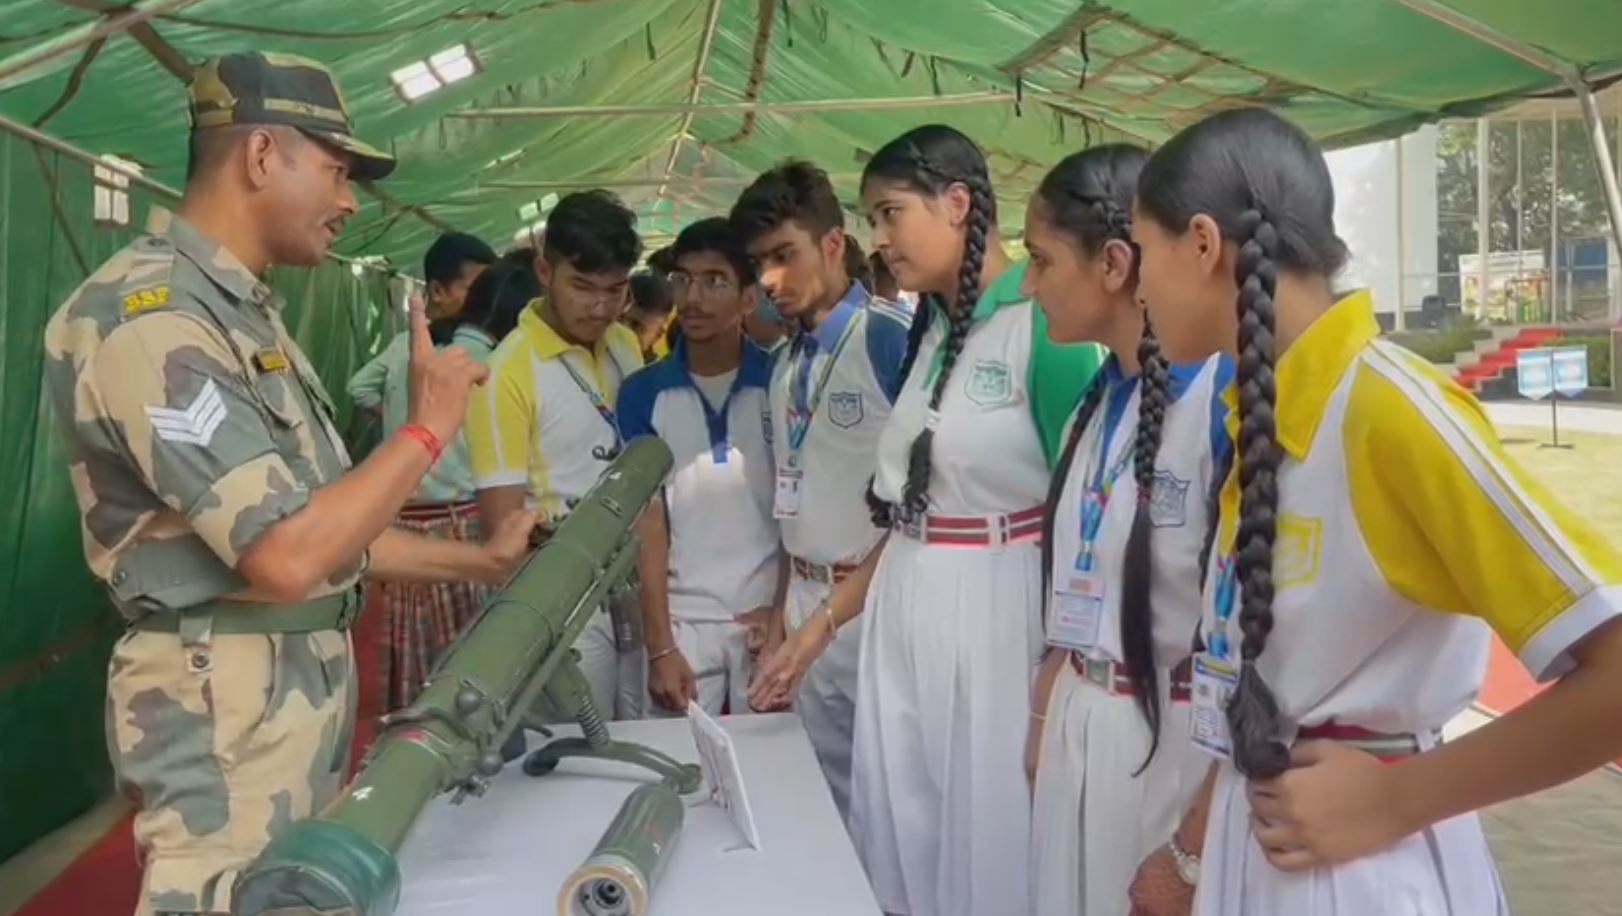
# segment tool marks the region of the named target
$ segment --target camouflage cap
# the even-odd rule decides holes
[[[282,125],[294,127],[316,139],[354,157],[353,175],[359,180],[376,180],[388,176],[397,165],[394,157],[356,139],[346,105],[331,73],[317,62],[297,56],[264,52],[243,52],[209,59],[197,70],[189,93],[192,130],[238,125]]]

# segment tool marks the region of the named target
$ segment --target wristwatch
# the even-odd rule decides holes
[[[1192,854],[1183,849],[1174,832],[1168,845],[1180,878],[1190,886],[1197,886],[1199,881],[1201,866],[1201,857]]]

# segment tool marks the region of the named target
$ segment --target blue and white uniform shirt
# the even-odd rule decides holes
[[[671,618],[688,622],[727,622],[736,614],[772,603],[776,585],[779,532],[772,515],[773,473],[766,433],[767,389],[771,371],[771,358],[754,343],[744,339],[742,361],[729,387],[714,398],[724,402],[712,405],[689,368],[685,343],[680,341],[668,357],[628,377],[620,391],[617,414],[624,439],[657,434],[672,450],[675,465],[662,493],[670,532],[669,597]]]
[[[815,330],[801,333],[778,355],[769,386],[771,434],[777,477],[776,507],[785,548],[791,555],[816,563],[859,562],[883,534],[873,524],[865,493],[876,471],[878,442],[902,382],[900,375],[911,318],[893,304],[872,297],[860,283],[853,283],[843,299]]]
[[[1053,561],[1046,619],[1047,641],[1099,660],[1124,661],[1120,628],[1124,556],[1139,498],[1134,466],[1142,376],[1125,377],[1117,360],[1111,356],[1101,371],[1105,394],[1080,438],[1053,516]],[[1203,572],[1201,557],[1214,522],[1214,495],[1232,460],[1227,425],[1228,410],[1222,396],[1234,378],[1233,363],[1220,354],[1204,362],[1169,367],[1168,407],[1163,418],[1150,499],[1152,624],[1157,665],[1169,669],[1190,655],[1199,621]]]

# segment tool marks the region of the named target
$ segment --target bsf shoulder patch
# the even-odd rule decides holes
[[[290,365],[288,358],[279,347],[266,347],[257,351],[253,358],[255,365],[261,373],[274,373],[287,371]]]
[[[123,298],[123,312],[126,317],[131,317],[166,306],[170,299],[170,288],[166,285],[160,285],[130,293]]]

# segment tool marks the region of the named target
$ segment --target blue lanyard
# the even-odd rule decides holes
[[[1125,413],[1117,414],[1113,411],[1114,390],[1107,391],[1104,399],[1106,414],[1102,440],[1092,481],[1083,497],[1080,519],[1081,552],[1077,561],[1078,571],[1092,571],[1094,547],[1109,500],[1116,483],[1132,459],[1132,451],[1128,449],[1111,465],[1108,460],[1114,435]]]
[[[736,375],[725,399],[718,410],[713,408],[696,383],[692,383],[705,417],[706,425],[711,445],[712,459],[717,464],[727,464],[730,446],[728,424],[729,410],[734,397],[743,386],[744,376],[743,367],[740,362]]]
[[[866,317],[858,312],[852,315],[824,365],[815,386],[810,386],[810,376],[815,357],[815,338],[806,334],[796,341],[794,352],[795,360],[790,369],[790,401],[786,422],[788,433],[791,467],[798,465],[798,457],[816,411],[820,404],[835,365],[858,321]]]
[[[1238,597],[1237,568],[1234,555],[1230,553],[1218,557],[1216,561],[1216,583],[1213,598],[1215,625],[1210,633],[1204,635],[1207,652],[1220,660],[1229,658],[1231,649],[1228,634],[1228,623],[1234,612]]]
[[[601,450],[594,450],[594,457],[598,457],[602,460],[612,460],[623,445],[618,423],[613,411],[607,404],[603,396],[592,386],[587,383],[569,362],[566,354],[559,356],[559,361],[577,386],[587,398],[600,417],[608,426],[613,434],[614,446],[612,452],[605,452],[606,456],[598,454]]]

